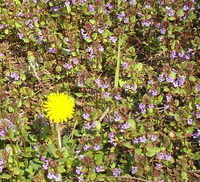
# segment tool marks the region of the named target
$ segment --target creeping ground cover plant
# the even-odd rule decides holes
[[[200,62],[200,2],[196,0],[95,0],[0,0],[0,182],[52,182],[56,181],[71,182],[130,182],[134,181],[149,182],[200,181]]]

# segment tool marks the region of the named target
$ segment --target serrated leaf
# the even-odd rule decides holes
[[[177,16],[181,17],[185,14],[184,13],[183,9],[180,9],[176,12]]]
[[[134,148],[134,146],[129,142],[124,142],[123,145],[124,146],[128,148]]]
[[[136,124],[135,120],[131,119],[129,119],[128,122],[130,124],[130,128],[133,130],[136,130]]]

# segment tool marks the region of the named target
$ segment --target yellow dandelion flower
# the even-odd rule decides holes
[[[66,94],[62,93],[52,93],[47,96],[47,101],[45,101],[43,106],[45,111],[47,112],[47,116],[50,120],[51,121],[55,123],[67,122],[68,119],[72,118],[74,111],[75,102],[74,98]]]

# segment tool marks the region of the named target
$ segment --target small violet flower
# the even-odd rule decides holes
[[[138,171],[138,167],[132,167],[131,169],[131,173],[134,174],[136,174]]]
[[[115,168],[111,171],[113,172],[113,176],[119,176],[121,174],[121,170],[119,168]]]

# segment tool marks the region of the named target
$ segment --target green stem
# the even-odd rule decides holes
[[[72,139],[73,137],[74,131],[76,126],[78,122],[77,120],[76,120],[73,128],[71,134],[70,133],[69,139]]]
[[[117,3],[118,11],[121,3],[121,0],[117,0]]]
[[[58,141],[58,146],[60,150],[62,148],[61,137],[60,130],[59,123],[56,123],[57,136],[58,138],[57,137]]]
[[[119,35],[118,45],[117,56],[117,64],[115,72],[115,76],[114,85],[115,88],[118,88],[119,78],[120,63],[120,57],[121,43],[121,35]]]

